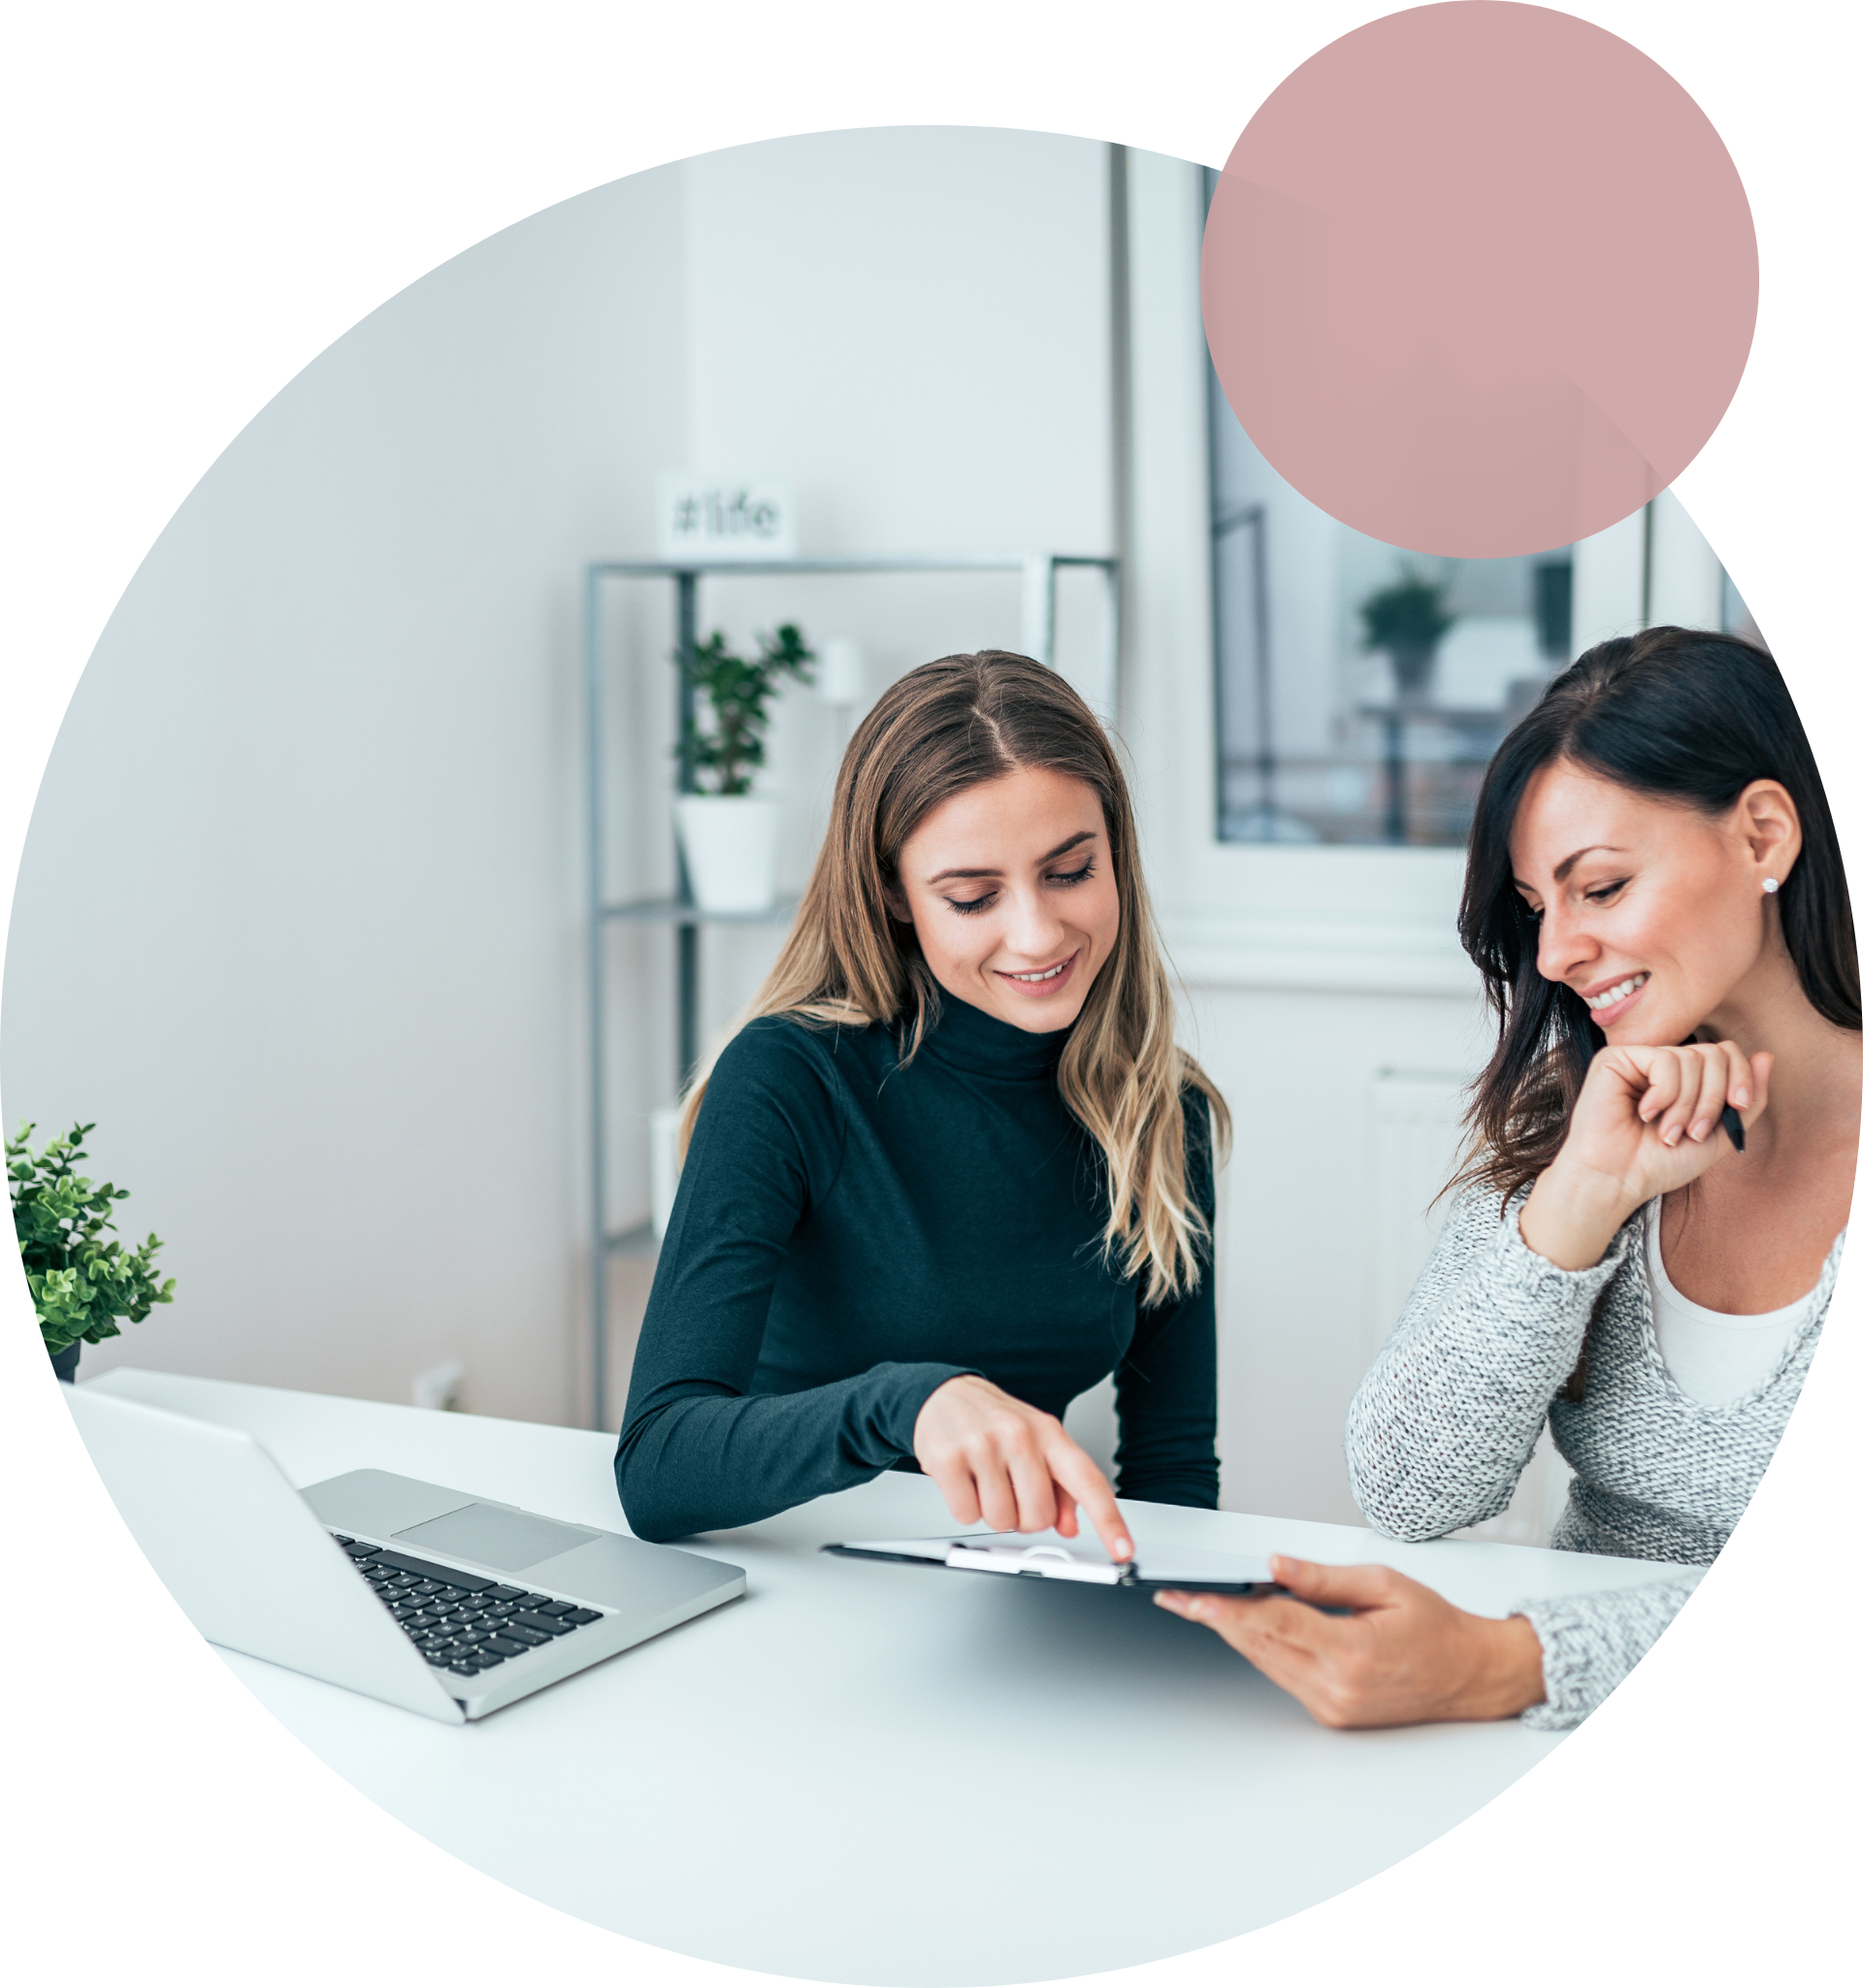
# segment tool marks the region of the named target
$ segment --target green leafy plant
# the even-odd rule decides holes
[[[1445,607],[1446,589],[1424,577],[1413,565],[1405,564],[1400,580],[1369,596],[1358,607],[1365,628],[1364,646],[1368,649],[1403,650],[1433,649],[1452,626],[1455,618]]]
[[[34,1154],[27,1145],[35,1125],[26,1123],[5,1148],[14,1223],[28,1285],[48,1351],[55,1356],[80,1340],[92,1344],[118,1333],[117,1319],[142,1321],[155,1305],[173,1301],[175,1279],[157,1285],[152,1262],[162,1243],[152,1234],[133,1250],[104,1233],[114,1229],[112,1206],[129,1195],[107,1181],[101,1187],[76,1173],[75,1163],[87,1157],[82,1142],[95,1125],[80,1124]]]
[[[710,792],[722,796],[747,796],[754,769],[763,766],[770,701],[787,676],[808,684],[815,656],[795,624],[783,624],[772,634],[758,635],[759,655],[752,661],[733,654],[722,632],[715,632],[683,660],[689,680],[703,695],[711,720],[708,728],[690,721],[680,747],[699,776],[711,775]]]

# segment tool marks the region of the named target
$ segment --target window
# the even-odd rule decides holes
[[[1574,570],[1571,547],[1521,559],[1454,560],[1412,554],[1354,532],[1308,503],[1266,464],[1230,412],[1212,375],[1213,569],[1217,670],[1219,836],[1227,841],[1458,846],[1464,842],[1483,770],[1500,739],[1570,657]]]
[[[1606,636],[1660,622],[1717,627],[1760,639],[1746,604],[1672,492],[1583,543],[1521,558],[1455,560],[1412,553],[1356,533],[1309,503],[1269,466],[1232,414],[1207,357],[1215,674],[1217,837],[1225,843],[1462,846],[1482,778],[1496,745],[1574,655]],[[1205,206],[1217,176],[1205,173]]]

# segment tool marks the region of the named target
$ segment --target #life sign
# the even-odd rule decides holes
[[[763,476],[703,475],[670,471],[657,479],[657,540],[659,557],[670,562],[774,561],[793,559],[798,551],[793,486],[785,479]]]

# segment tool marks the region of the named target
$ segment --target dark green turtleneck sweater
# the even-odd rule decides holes
[[[893,1029],[833,1030],[771,1017],[750,1023],[720,1055],[697,1122],[638,1343],[615,1470],[623,1507],[637,1534],[657,1541],[744,1524],[911,1460],[914,1421],[928,1395],[956,1375],[978,1372],[1016,1397],[1060,1417],[1073,1398],[1115,1372],[1120,1424],[1117,1489],[1123,1496],[1213,1509],[1217,1501],[1214,1268],[1206,1259],[1193,1294],[1154,1310],[1137,1305],[1135,1284],[1110,1274],[1098,1247],[1105,1210],[1097,1148],[1062,1103],[1054,1076],[1067,1031],[1032,1035],[950,996],[915,1058],[901,1067]],[[1186,1092],[1191,1192],[1207,1217],[1215,1217],[1207,1107]]]

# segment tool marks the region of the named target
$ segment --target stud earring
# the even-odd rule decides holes
[[[1781,887],[1779,879],[1771,876],[1763,880],[1762,889],[1766,895],[1773,896],[1778,894]]]

